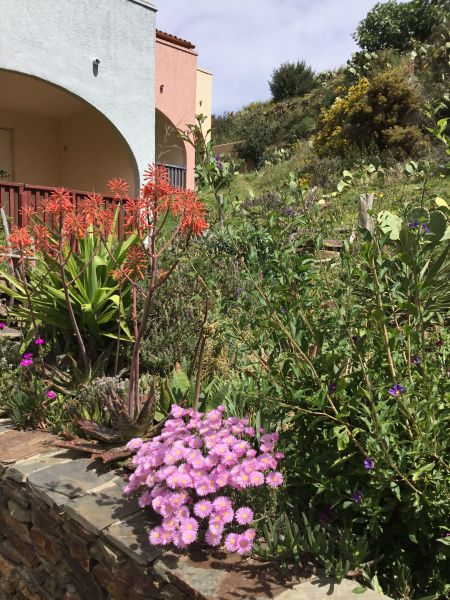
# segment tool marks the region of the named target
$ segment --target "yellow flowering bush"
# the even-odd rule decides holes
[[[420,118],[420,99],[417,91],[406,75],[397,70],[390,69],[376,73],[369,81],[366,77],[360,77],[356,83],[347,88],[346,92],[338,97],[328,109],[322,111],[319,131],[313,140],[318,155],[335,154],[343,154],[349,145],[365,146],[371,141],[381,150],[389,149],[392,153],[400,157],[405,154],[410,156],[419,155],[426,145],[425,139],[418,125]]]

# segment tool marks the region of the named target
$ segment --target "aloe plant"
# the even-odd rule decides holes
[[[114,270],[122,266],[129,250],[138,241],[135,234],[120,242],[111,235],[105,243],[92,229],[79,242],[77,252],[70,253],[64,265],[64,275],[71,306],[87,349],[91,362],[93,362],[112,345],[114,340],[132,342],[133,338],[126,321],[126,313],[131,301],[131,285],[126,282],[118,283],[113,276]],[[65,297],[62,267],[51,254],[43,253],[37,259],[35,266],[27,272],[28,291],[22,278],[17,277],[5,269],[0,270],[0,275],[7,283],[0,283],[0,290],[14,299],[15,305],[10,314],[24,325],[24,347],[37,335],[36,327],[47,335],[52,335],[59,348],[66,352],[72,352],[75,346],[75,337]],[[27,290],[32,297],[32,308],[27,300]]]

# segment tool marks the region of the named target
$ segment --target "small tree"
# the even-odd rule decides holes
[[[203,125],[206,119],[206,115],[200,114],[196,116],[196,122],[192,124],[188,124],[185,131],[178,130],[179,135],[183,141],[189,144],[195,149],[196,159],[195,176],[198,189],[207,189],[213,193],[216,201],[217,213],[218,222],[223,225],[224,215],[223,211],[224,207],[224,199],[222,194],[222,190],[230,185],[236,174],[239,170],[240,163],[230,160],[226,160],[221,156],[215,153],[211,136],[211,130],[204,131]]]
[[[272,95],[273,101],[280,101],[284,99],[295,97],[302,96],[314,89],[316,82],[315,72],[303,61],[295,63],[291,63],[287,62],[282,64],[279,68],[274,70],[269,84]]]
[[[389,0],[383,3],[377,3],[360,24],[353,36],[355,40],[362,49],[373,52],[389,48],[395,49],[401,52],[412,48],[415,40],[424,41],[429,37],[434,27],[450,17],[450,0],[410,0],[409,2],[399,3],[395,0]]]

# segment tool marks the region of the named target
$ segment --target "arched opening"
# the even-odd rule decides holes
[[[128,181],[133,192],[139,185],[135,159],[127,143],[112,123],[90,104],[57,86],[24,74],[0,69],[0,171],[4,171],[3,178],[12,181],[51,187],[60,186],[86,191],[107,192],[107,181],[113,177],[122,177]]]
[[[180,137],[175,126],[164,113],[157,109],[155,119],[155,150],[156,162],[167,167],[172,184],[181,187],[186,187],[186,149],[184,143]]]

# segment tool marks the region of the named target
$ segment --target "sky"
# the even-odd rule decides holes
[[[212,0],[154,0],[157,7],[157,28],[191,41],[199,54],[198,66],[213,72],[213,113],[217,114],[238,109],[253,101],[270,99],[270,91],[268,82],[274,69],[287,61],[304,60],[317,71],[342,66],[357,48],[351,36],[358,23],[376,3],[376,0],[223,0],[219,2]]]

